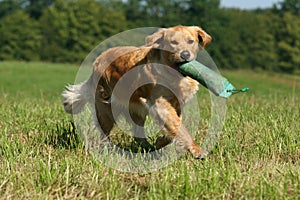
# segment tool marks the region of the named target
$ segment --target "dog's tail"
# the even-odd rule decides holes
[[[92,97],[92,91],[91,93],[92,88],[90,85],[90,79],[89,79],[84,82],[74,85],[70,85],[66,86],[66,90],[63,91],[62,95],[64,100],[63,101],[64,110],[68,113],[71,114],[76,114],[80,113],[83,109],[86,103],[90,101]]]

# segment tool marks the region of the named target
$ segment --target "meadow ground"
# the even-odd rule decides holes
[[[61,105],[61,93],[65,84],[73,82],[78,68],[75,66],[59,64],[12,62],[0,62],[0,69],[0,199],[152,199],[300,199],[300,78],[300,77],[261,72],[239,71],[224,71],[222,74],[238,87],[251,87],[251,92],[232,96],[227,103],[227,115],[223,130],[218,143],[209,156],[203,160],[194,160],[188,153],[166,167],[147,174],[123,173],[107,167],[96,160],[87,152],[74,126],[72,116],[65,114]],[[201,88],[199,95],[204,118],[200,122],[200,126],[196,140],[199,144],[209,122],[209,98],[205,89]]]

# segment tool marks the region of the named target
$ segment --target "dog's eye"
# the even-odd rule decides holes
[[[188,40],[188,44],[193,44],[194,42],[194,40]]]
[[[171,44],[178,45],[179,44],[176,40],[172,40],[171,43]]]

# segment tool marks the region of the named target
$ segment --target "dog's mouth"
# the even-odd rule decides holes
[[[185,77],[188,76],[180,71],[182,70],[179,70],[179,66],[183,65],[192,61],[193,60],[188,61],[187,60],[179,62],[178,62],[176,67],[176,71],[180,73],[180,74]]]
[[[185,64],[194,60],[196,59],[194,58],[188,58],[188,59],[180,57],[180,58],[177,59],[176,64],[179,66]]]
[[[174,74],[174,75],[179,73],[180,74],[183,76],[187,76],[183,74],[182,74],[179,69],[180,66],[190,62],[196,59],[192,56],[192,55],[188,57],[184,58],[183,56],[179,56],[178,54],[173,54],[173,55],[169,60],[173,61],[171,62],[167,65],[171,68],[168,70],[170,74]]]
[[[192,61],[181,61],[176,64],[179,66],[190,62]]]
[[[177,62],[170,66],[168,67],[170,67],[168,71],[169,71],[170,74],[174,74],[174,75],[179,73],[180,74],[185,77],[186,75],[182,73],[181,72],[179,69],[180,66],[189,62],[192,62],[190,61],[179,61],[181,62]]]

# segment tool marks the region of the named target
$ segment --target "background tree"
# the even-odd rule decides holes
[[[278,58],[276,50],[276,41],[274,31],[276,29],[277,25],[278,18],[269,12],[263,13],[257,13],[254,18],[251,30],[249,26],[249,39],[246,45],[249,47],[248,52],[248,64],[251,69],[260,69],[272,71],[277,71],[278,62]]]
[[[24,2],[26,12],[30,14],[30,16],[36,19],[39,19],[42,15],[45,9],[46,9],[54,3],[54,0],[26,0],[25,3]]]
[[[288,12],[284,13],[282,18],[281,19],[279,29],[278,27],[276,35],[277,43],[278,66],[278,67],[280,71],[291,73],[298,71],[300,71],[300,34],[299,36],[300,30],[300,18],[295,16]]]
[[[1,1],[0,2],[0,18],[13,13],[17,10],[21,9],[23,4],[24,4],[24,0],[3,0]]]
[[[300,16],[300,0],[285,0],[283,1],[278,3],[276,7],[277,11],[279,11],[281,13],[287,12],[291,12],[294,15]]]
[[[219,67],[231,69],[243,68],[269,70],[300,74],[300,43],[300,28],[300,0],[284,0],[274,5],[272,9],[245,10],[220,8],[220,0],[191,0],[187,1],[171,0],[132,0],[120,1],[98,0],[1,0],[0,4],[0,60],[10,59],[25,60],[43,60],[55,62],[72,62],[77,63],[82,61],[88,53],[102,41],[110,36],[128,29],[140,27],[167,27],[177,25],[195,25],[203,27],[213,38],[212,43],[206,49],[214,59]],[[121,41],[113,41],[120,44],[127,44],[125,40]],[[108,43],[107,48],[116,44]]]
[[[46,10],[41,19],[41,27],[43,34],[43,40],[42,59],[58,62],[79,62],[83,60],[87,54],[89,52],[100,42],[106,38],[124,30],[126,26],[125,18],[123,13],[102,7],[100,4],[92,0],[84,0],[72,1],[56,0],[54,4]]]
[[[0,60],[37,60],[40,58],[39,51],[41,44],[41,35],[38,22],[34,20],[32,20],[28,14],[21,10],[17,10],[12,14],[6,16],[1,19],[0,24],[0,31],[1,35],[0,40]]]

